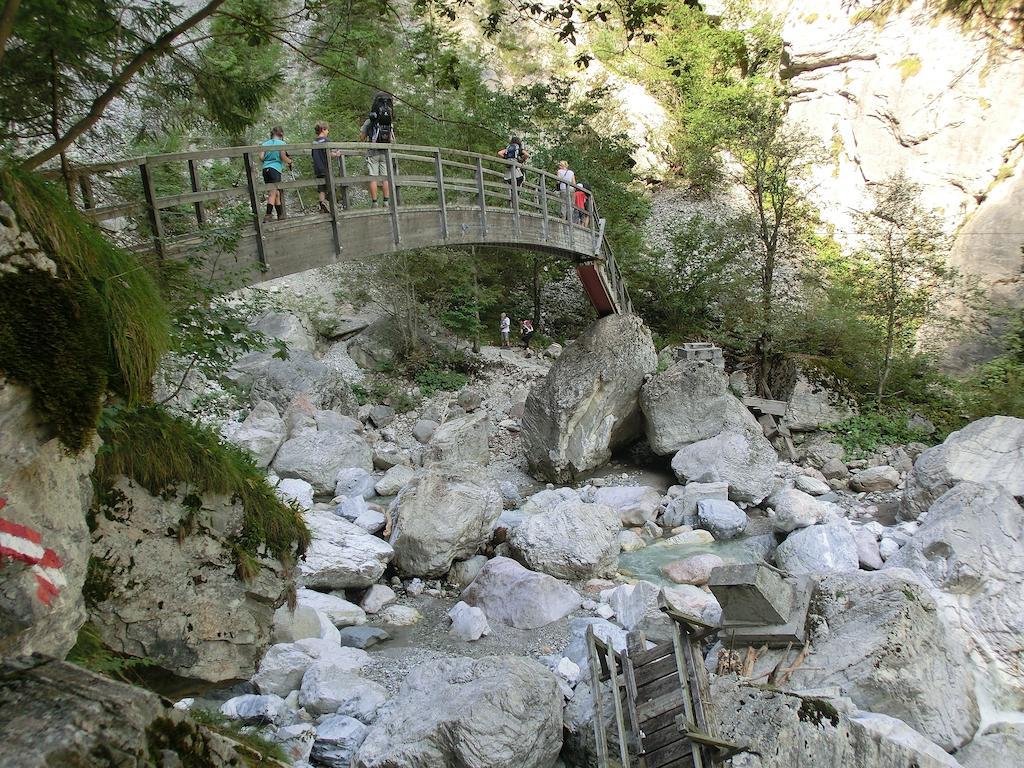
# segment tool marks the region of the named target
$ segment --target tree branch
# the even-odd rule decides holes
[[[20,4],[20,0],[5,0],[3,8],[0,12],[0,61],[2,61],[6,46],[6,43],[12,33],[18,8]]]
[[[94,100],[88,113],[69,128],[62,138],[47,148],[31,156],[23,162],[23,169],[32,170],[63,152],[100,119],[108,105],[122,93],[132,79],[145,67],[157,58],[167,52],[176,38],[211,16],[226,0],[211,0],[206,5],[139,51],[135,56],[115,78],[103,93]]]

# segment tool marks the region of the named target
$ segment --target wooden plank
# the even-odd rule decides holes
[[[652,718],[665,713],[680,706],[681,703],[685,703],[685,698],[677,685],[656,699],[638,701],[637,711],[641,724]]]
[[[670,675],[655,680],[638,689],[637,693],[638,701],[642,703],[660,698],[665,695],[673,691],[679,691],[681,688],[677,675]]]
[[[679,715],[683,714],[684,708],[681,702],[678,706],[658,715],[653,716],[642,722],[641,726],[646,732],[651,733],[659,731],[667,727],[676,727],[676,721]]]
[[[164,232],[160,212],[156,202],[156,197],[154,185],[150,169],[147,163],[141,163],[139,168],[146,204],[154,239],[154,248],[158,257],[163,258],[164,254]]]
[[[245,195],[245,189],[230,187],[217,190],[202,190],[157,198],[156,203],[158,208],[163,209],[183,205],[194,205],[206,202],[213,202],[237,195]]]
[[[617,673],[617,665],[614,651],[609,645],[606,650],[606,655],[611,676],[613,700],[617,730],[619,737],[619,745],[622,768],[630,768],[631,764],[628,743],[627,733],[625,724],[621,699],[620,686]]]
[[[389,147],[385,149],[386,171],[390,194],[389,199],[389,203],[394,241],[395,245],[401,245],[401,232],[399,223],[398,208],[398,190],[395,180],[395,171],[392,158],[392,149]]]
[[[595,711],[594,721],[596,746],[597,750],[599,768],[606,768],[608,764],[608,747],[606,737],[606,728],[604,718],[603,705],[599,675],[599,656],[597,652],[596,639],[592,624],[587,629],[586,635],[589,665],[591,674],[591,687]]]
[[[647,768],[664,768],[668,766],[683,766],[691,764],[687,759],[693,752],[692,744],[685,740],[680,740],[646,755]]]
[[[341,192],[341,203],[343,210],[348,211],[350,208],[349,194],[347,180],[346,156],[343,154],[338,158],[339,166],[339,184]]]
[[[435,164],[435,173],[440,213],[440,220],[443,239],[447,242],[449,237],[446,201],[444,185],[444,178],[443,167],[440,150],[438,150],[434,158]]]
[[[331,222],[333,240],[335,248],[335,254],[340,256],[343,249],[339,227],[339,214],[335,197],[335,190],[333,170],[333,164],[330,159],[329,151],[325,149],[326,157],[326,178],[325,178],[327,189],[326,194]]]
[[[191,189],[194,194],[202,191],[199,178],[198,167],[194,159],[188,159],[188,167]],[[207,219],[203,200],[196,200],[193,205],[198,225],[204,225]]]
[[[752,397],[744,397],[742,400],[743,404],[749,408],[755,409],[765,414],[780,416],[784,416],[788,408],[788,402],[784,401],[770,400],[762,398]]]
[[[482,162],[479,157],[477,160],[476,173],[477,191],[479,196],[480,218],[480,226],[482,235],[486,238],[487,232],[486,198],[484,186]]]
[[[632,657],[635,665],[644,665],[672,654],[673,650],[673,646],[671,642],[664,642],[644,651],[639,652]]]
[[[247,152],[243,156],[243,161],[246,179],[256,238],[256,251],[261,270],[265,271],[268,269],[263,228],[258,196],[256,190],[252,157],[251,153]]]
[[[674,719],[664,727],[656,731],[647,730],[645,726],[645,731],[644,746],[647,753],[653,752],[669,744],[686,740],[686,736]]]
[[[623,657],[623,672],[627,707],[633,739],[637,747],[638,752],[643,753],[643,742],[641,736],[640,723],[636,707],[637,697],[636,683],[633,677],[634,669],[628,654]]]
[[[670,655],[659,660],[637,667],[635,672],[637,685],[641,687],[651,682],[659,679],[668,675],[674,675],[676,672],[676,663],[674,657]]]

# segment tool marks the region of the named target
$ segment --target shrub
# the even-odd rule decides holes
[[[233,540],[240,576],[252,575],[254,559],[264,550],[287,565],[305,551],[310,542],[310,534],[298,508],[281,501],[266,481],[265,474],[242,449],[224,441],[212,429],[197,422],[189,422],[157,406],[141,406],[128,409],[108,409],[99,429],[104,443],[97,457],[94,479],[99,494],[110,488],[120,475],[129,476],[155,496],[173,489],[180,483],[187,483],[194,494],[222,494],[238,499],[243,505],[244,514],[242,530]]]
[[[468,380],[467,376],[460,372],[429,366],[417,372],[414,378],[424,396],[429,397],[439,391],[456,391],[465,386]]]
[[[829,427],[839,443],[853,456],[865,456],[881,445],[903,444],[916,441],[921,442],[929,440],[928,434],[909,425],[909,414],[905,411],[883,411],[878,410],[863,412]]]

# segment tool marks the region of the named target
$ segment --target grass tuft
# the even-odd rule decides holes
[[[100,434],[105,442],[97,457],[94,477],[98,489],[110,488],[120,475],[132,478],[155,496],[187,481],[193,493],[226,495],[239,500],[244,508],[243,528],[233,542],[240,577],[251,578],[259,570],[257,558],[264,551],[288,565],[305,552],[310,542],[310,535],[299,509],[282,501],[268,484],[264,473],[242,449],[224,441],[209,427],[182,419],[157,406],[141,406],[128,409],[110,409],[101,423]]]

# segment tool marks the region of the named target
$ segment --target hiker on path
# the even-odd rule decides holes
[[[262,163],[262,174],[264,183],[268,185],[275,185],[281,182],[285,164],[292,168],[292,160],[284,150],[265,149],[260,151],[259,156]],[[278,220],[285,218],[282,190],[275,186],[271,186],[268,193],[266,211],[263,221],[267,222],[271,221],[272,214],[276,211]],[[262,143],[262,147],[272,147],[285,144],[283,130],[280,126],[274,126],[270,133],[270,138]]]
[[[384,144],[393,143],[396,139],[394,127],[394,101],[390,94],[383,92],[377,92],[374,97],[370,113],[361,128],[359,141],[374,144]],[[387,152],[382,149],[372,149],[367,152],[367,172],[370,177],[383,177],[383,202],[386,207],[389,202],[389,184],[387,180]],[[378,206],[378,183],[375,179],[370,181],[369,187],[372,207]]]
[[[514,136],[510,140],[508,145],[503,149],[498,151],[498,156],[506,160],[514,161],[513,164],[507,167],[504,177],[506,182],[510,184],[515,180],[516,186],[522,186],[525,176],[519,165],[526,162],[528,156],[519,138]]]
[[[572,187],[576,182],[575,174],[569,167],[568,161],[562,159],[558,164],[558,169],[556,174],[558,179],[558,188],[560,195],[562,206],[562,217],[568,220],[571,220],[570,214],[571,210],[571,191]]]
[[[501,346],[505,348],[511,347],[510,339],[509,341],[511,321],[507,314],[503,312],[501,313],[500,324]]]
[[[574,203],[576,222],[584,226],[589,226],[589,187],[585,184],[581,183],[574,193]]]
[[[319,212],[324,213],[330,213],[330,208],[327,202],[328,186],[326,182],[329,161],[327,149],[313,149],[311,153],[312,157],[312,162],[315,178],[325,180],[318,186],[319,196]],[[328,141],[329,125],[326,121],[321,121],[315,125],[316,138],[313,143],[324,143]],[[337,150],[330,150],[330,157],[339,157],[341,153]]]
[[[532,320],[528,319],[523,319],[521,322],[521,335],[525,349],[529,349],[530,343],[535,331],[533,325]]]

